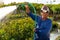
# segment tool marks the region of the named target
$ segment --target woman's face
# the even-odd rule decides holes
[[[43,18],[47,18],[48,17],[48,13],[44,12],[41,12],[42,19]]]

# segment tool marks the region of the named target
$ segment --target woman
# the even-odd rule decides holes
[[[32,14],[32,13],[29,8],[28,5],[25,5],[27,15],[29,16],[35,21],[36,21],[37,24],[35,30],[34,28],[35,35],[34,40],[50,40],[50,31],[52,27],[52,21],[48,18],[49,14],[49,8],[48,7],[44,5],[41,9],[41,16],[39,16]],[[36,19],[37,20],[35,20],[35,19]]]

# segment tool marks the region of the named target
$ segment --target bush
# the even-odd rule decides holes
[[[7,17],[9,19],[5,21],[2,21],[2,23],[3,25],[0,25],[1,26],[2,26],[0,30],[0,40],[29,40],[30,39],[32,40],[33,39],[33,33],[35,33],[33,32],[33,28],[34,28],[34,21],[30,17],[19,18],[19,15],[18,14],[16,14],[16,17],[18,17],[18,18],[15,18],[15,15],[11,15]],[[13,18],[12,20],[11,18]],[[17,16],[18,15],[18,16]],[[10,19],[9,18],[10,18]]]
[[[52,28],[51,32],[56,31],[57,28],[58,30],[58,26],[57,22],[53,21],[52,24]]]

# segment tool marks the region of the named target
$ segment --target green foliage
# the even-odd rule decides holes
[[[13,16],[11,13],[9,16],[7,16],[8,20],[2,22],[3,25],[0,25],[1,26],[2,26],[0,30],[0,40],[30,40],[31,39],[32,40],[33,37],[33,34],[34,32],[33,32],[33,28],[34,28],[34,21],[30,17],[19,18],[20,15],[19,14],[14,14]],[[16,17],[18,17],[16,18]],[[18,16],[17,16],[18,15]],[[16,17],[15,16],[16,16]]]
[[[56,21],[53,21],[52,24],[52,28],[51,32],[56,31],[57,28],[58,30],[58,25]]]

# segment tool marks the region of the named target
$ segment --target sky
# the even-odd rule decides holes
[[[47,3],[58,4],[60,3],[60,0],[56,0],[56,2],[53,2],[53,0],[3,0],[4,4],[7,4],[13,2],[17,2],[15,3],[22,2],[26,2],[37,3],[41,3],[46,4]]]

